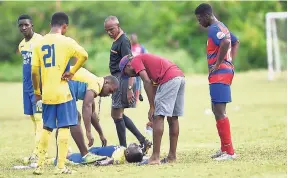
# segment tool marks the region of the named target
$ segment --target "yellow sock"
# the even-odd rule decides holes
[[[37,113],[35,114],[34,115],[34,120],[36,128],[35,131],[35,147],[33,153],[37,155],[38,155],[37,151],[39,142],[43,128],[43,124],[42,115],[43,114]]]
[[[68,142],[70,134],[69,129],[70,128],[59,128],[58,133],[57,143],[58,149],[58,162],[57,167],[60,169],[64,168],[65,166],[66,157],[68,152]]]
[[[38,149],[38,155],[39,159],[38,162],[38,166],[43,166],[45,162],[45,156],[48,150],[48,146],[51,133],[51,132],[45,129],[43,129],[39,142]]]

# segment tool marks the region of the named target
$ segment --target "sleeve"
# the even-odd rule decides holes
[[[74,40],[71,38],[70,37],[71,52],[72,57],[81,58],[88,58],[88,54],[85,49],[81,46]]]
[[[101,91],[101,89],[100,85],[99,80],[95,80],[97,79],[93,80],[92,78],[90,79],[89,80],[87,89],[90,90],[90,89],[94,91],[97,95],[99,95]]]
[[[131,49],[131,45],[129,40],[127,38],[126,40],[122,42],[121,47],[121,57],[123,57],[127,55],[132,54]]]
[[[36,67],[40,67],[40,60],[39,49],[38,51],[39,47],[40,46],[37,46],[33,48],[31,65]]]
[[[131,64],[131,65],[134,69],[136,73],[137,74],[143,70],[145,70],[145,67],[142,60],[139,56],[137,56],[133,58]]]
[[[232,46],[233,45],[237,42],[239,42],[238,38],[231,32],[230,31],[231,41]]]
[[[218,46],[219,46],[222,40],[225,39],[226,36],[225,33],[220,30],[219,27],[215,26],[211,26],[208,31],[208,37],[211,38],[214,43]]]

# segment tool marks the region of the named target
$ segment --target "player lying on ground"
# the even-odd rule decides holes
[[[84,123],[86,130],[86,135],[89,142],[88,146],[90,147],[94,144],[94,139],[91,130],[91,123],[95,129],[98,133],[101,141],[102,141],[102,146],[106,146],[107,142],[106,138],[105,138],[101,127],[99,123],[99,119],[95,111],[95,103],[94,98],[98,97],[106,97],[116,91],[119,86],[119,82],[117,78],[113,76],[99,77],[96,76],[84,68],[80,68],[74,76],[68,83],[69,83],[70,90],[73,97],[76,101],[81,100],[83,101],[82,108],[82,114]],[[71,134],[83,158],[83,163],[95,162],[100,157],[93,154],[89,153],[84,139],[80,121],[81,117],[80,113],[78,111],[78,125],[70,127]],[[73,70],[73,66],[71,69]]]
[[[216,121],[216,125],[221,142],[221,149],[211,156],[213,158],[216,160],[225,160],[237,158],[233,148],[230,129],[230,124],[227,116],[226,115],[226,104],[231,102],[231,91],[230,86],[232,82],[234,75],[234,67],[232,63],[232,60],[236,55],[239,43],[238,39],[233,35],[223,23],[217,20],[213,14],[211,6],[208,4],[203,3],[198,6],[195,10],[195,14],[201,26],[208,28],[207,54],[209,73],[209,86],[212,106],[212,110],[214,114]]]
[[[18,27],[21,33],[23,34],[24,38],[20,43],[19,46],[19,51],[21,54],[23,58],[23,101],[24,113],[25,115],[29,115],[34,125],[35,143],[33,153],[28,158],[29,162],[32,163],[36,162],[37,154],[37,148],[42,130],[43,126],[42,116],[42,112],[37,109],[35,101],[33,88],[31,74],[31,64],[32,50],[33,48],[39,40],[43,39],[43,37],[39,34],[33,31],[33,25],[32,18],[28,15],[21,15],[18,19]]]
[[[135,143],[131,143],[127,148],[120,146],[113,146],[97,147],[93,147],[89,149],[89,152],[93,153],[93,154],[101,156],[105,156],[105,158],[97,161],[95,161],[95,165],[98,166],[104,166],[114,164],[122,164],[127,163],[125,162],[132,163],[141,162],[143,158],[143,153],[141,147]],[[80,153],[72,153],[74,154],[67,155],[67,159],[73,163],[83,163],[83,159]]]
[[[185,80],[183,72],[174,64],[168,60],[152,54],[140,54],[134,57],[132,56],[126,56],[121,59],[119,67],[123,75],[131,77],[140,76],[144,84],[144,88],[147,94],[150,106],[150,109],[148,114],[149,120],[153,122],[153,154],[149,159],[142,162],[141,164],[160,164],[160,150],[162,137],[164,129],[164,119],[166,116],[169,126],[170,148],[168,157],[163,159],[162,162],[172,161],[176,161],[176,153],[179,131],[178,117],[183,115],[184,107],[184,98]]]
[[[70,126],[77,125],[78,120],[77,115],[77,109],[76,102],[72,97],[67,80],[71,80],[73,76],[88,58],[87,52],[74,40],[68,37],[64,36],[67,30],[69,22],[68,16],[62,12],[58,12],[53,15],[51,21],[51,29],[49,34],[45,35],[33,50],[32,63],[32,78],[36,104],[43,100],[43,128],[38,147],[38,153],[39,159],[37,163],[39,165],[33,173],[36,174],[42,174],[45,161],[45,154],[47,153],[50,136],[54,128],[59,128],[57,143],[58,153],[58,163],[55,172],[57,174],[69,174],[73,172],[65,166],[65,163],[68,150],[68,143],[70,135],[69,130]],[[70,58],[75,57],[78,59],[73,69],[68,72]],[[40,89],[40,76],[42,83],[42,93]],[[41,76],[39,70],[41,68]]]

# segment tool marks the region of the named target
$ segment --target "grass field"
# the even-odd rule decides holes
[[[193,75],[186,78],[186,86],[185,117],[180,119],[180,132],[178,148],[178,159],[177,163],[164,165],[139,167],[134,165],[127,165],[103,167],[101,168],[90,166],[82,166],[75,167],[77,174],[68,177],[107,177],[107,178],[116,177],[124,177],[126,178],[145,177],[227,177],[231,178],[238,177],[286,177],[286,97],[287,84],[286,73],[282,73],[276,81],[267,81],[267,75],[266,71],[258,71],[245,73],[236,74],[232,88],[233,102],[228,105],[227,111],[230,121],[232,129],[232,138],[236,152],[240,155],[239,159],[232,161],[220,162],[216,162],[210,159],[209,155],[215,152],[219,147],[219,140],[213,116],[209,114],[205,114],[205,110],[210,108],[209,95],[206,75]],[[21,164],[21,158],[28,155],[31,151],[33,147],[33,126],[31,121],[22,114],[22,92],[20,83],[0,83],[0,90],[1,95],[0,114],[0,177],[10,178],[34,177],[31,170],[13,170],[12,166]],[[103,102],[100,121],[109,144],[117,144],[118,142],[114,124],[110,116],[110,98],[106,98]],[[125,112],[133,119],[140,130],[144,132],[144,126],[147,121],[148,103],[146,97],[144,102],[139,104],[139,108]],[[166,123],[162,146],[162,156],[166,155],[169,149],[168,130],[168,126]],[[49,153],[53,157],[55,153],[55,139],[51,138]],[[37,177],[54,177],[52,167],[42,176]],[[131,134],[127,132],[128,136],[127,141],[132,142],[137,141]],[[78,151],[72,140],[71,144],[74,151]],[[95,135],[96,145],[100,145],[97,135]],[[58,177],[67,177],[64,175]]]

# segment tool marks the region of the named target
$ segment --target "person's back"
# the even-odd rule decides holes
[[[69,59],[75,55],[75,51],[70,44],[75,42],[70,38],[64,36],[60,34],[47,34],[36,48],[36,52],[38,53],[39,57],[44,60],[40,60],[41,66],[42,91],[42,97],[43,103],[48,104],[58,104],[66,102],[72,100],[72,98],[67,81],[61,79],[63,73],[70,69],[69,64]],[[81,53],[86,53],[85,50]]]

